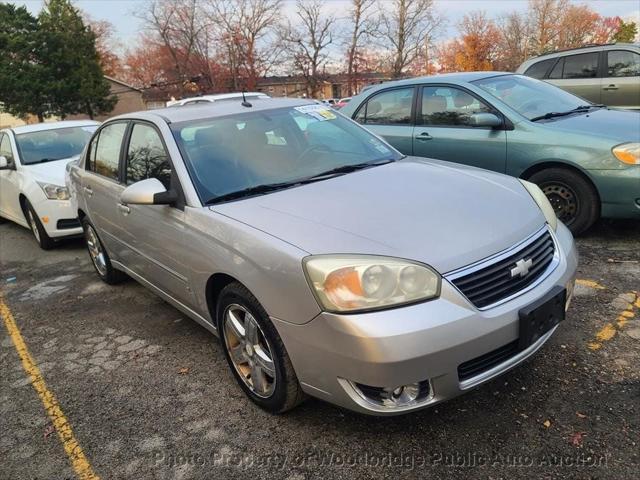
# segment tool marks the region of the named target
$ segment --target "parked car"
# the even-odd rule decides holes
[[[640,112],[613,110],[584,100],[547,83],[524,76],[497,72],[468,72],[410,79],[379,85],[356,97],[340,111],[384,138],[404,154],[441,159],[475,166],[515,176],[538,184],[547,195],[559,218],[576,234],[584,232],[600,217],[617,218],[640,218]]]
[[[536,352],[557,329],[571,296],[577,260],[572,237],[536,185],[492,172],[433,160],[405,158],[391,146],[332,109],[307,100],[269,99],[244,108],[238,101],[181,109],[170,108],[120,116],[106,121],[94,135],[80,161],[70,167],[69,183],[85,230],[88,250],[98,276],[108,283],[118,282],[125,272],[220,337],[231,371],[250,400],[271,412],[282,412],[298,404],[307,394],[366,414],[397,414],[432,405],[462,393],[515,366]]]
[[[351,97],[346,97],[348,98],[343,98],[338,101],[335,105],[336,110],[337,109],[340,109],[347,105],[351,100]]]
[[[269,96],[261,92],[245,92],[244,94],[241,92],[236,92],[234,93],[205,95],[176,100],[167,102],[167,106],[173,106],[173,107],[206,103],[212,103],[218,101],[240,100],[244,98],[248,101],[258,99],[270,98]]]
[[[640,44],[619,43],[578,48],[554,52],[538,56],[525,61],[516,71],[536,79],[544,80],[591,102],[621,108],[640,109]]]
[[[22,126],[0,130],[0,216],[30,229],[42,249],[51,249],[59,239],[82,234],[82,229],[77,217],[77,210],[71,207],[64,177],[66,164],[79,156],[94,131],[100,123],[91,121],[64,121]]]

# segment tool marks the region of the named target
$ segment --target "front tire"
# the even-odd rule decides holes
[[[600,215],[600,201],[596,190],[583,176],[571,170],[564,168],[549,168],[533,174],[528,180],[538,185],[546,195],[553,207],[558,217],[571,231],[575,236],[583,233],[597,221]]]
[[[115,269],[112,265],[106,250],[100,240],[95,228],[86,217],[82,219],[82,224],[85,240],[90,258],[98,276],[106,283],[112,285],[122,282],[126,277],[125,273]]]
[[[26,220],[35,238],[41,249],[46,250],[52,249],[55,245],[55,241],[48,235],[35,210],[28,200],[25,200],[24,207]]]
[[[218,326],[226,358],[230,368],[238,383],[248,397],[261,408],[272,413],[280,413],[290,410],[302,402],[305,398],[289,357],[282,341],[266,312],[253,295],[241,284],[234,282],[225,287],[220,294],[217,309]]]

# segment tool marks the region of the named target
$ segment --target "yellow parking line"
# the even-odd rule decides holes
[[[29,351],[11,312],[0,293],[0,315],[3,319],[6,328],[12,340],[16,350],[22,362],[23,368],[29,377],[34,388],[38,394],[47,413],[63,445],[65,451],[77,476],[83,480],[99,480],[99,476],[94,471],[75,437],[70,424],[61,409],[54,395],[47,387],[40,371]]]
[[[582,286],[588,287],[594,289],[602,290],[606,288],[597,282],[592,280],[582,279],[576,279],[575,283]]]
[[[616,334],[617,330],[621,330],[625,326],[629,319],[635,317],[634,308],[640,308],[640,296],[635,292],[630,292],[633,298],[626,309],[620,312],[616,320],[616,324],[608,323],[596,333],[596,341],[589,342],[586,346],[593,351],[601,349],[603,343],[613,338]]]

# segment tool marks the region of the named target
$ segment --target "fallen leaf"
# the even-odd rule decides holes
[[[552,425],[551,424],[550,420],[545,420],[543,423],[543,425],[547,428],[548,428]]]
[[[570,437],[570,442],[573,446],[580,447],[582,444],[583,438],[586,434],[586,432],[577,432]]]
[[[587,415],[583,414],[579,412],[576,412],[576,415],[580,418],[587,418]]]
[[[189,368],[185,368],[180,368],[178,372],[178,374],[184,375],[189,373]]]
[[[49,425],[45,428],[44,433],[44,438],[48,438],[53,432],[54,434],[55,429],[53,425]]]

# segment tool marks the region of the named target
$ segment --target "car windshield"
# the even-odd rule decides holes
[[[91,136],[98,126],[95,125],[85,125],[85,126],[58,128],[27,133],[17,134],[16,139],[22,165],[29,165],[69,158],[80,154]]]
[[[251,112],[203,120],[174,123],[172,129],[183,155],[195,186],[204,203],[213,203],[218,199],[238,198],[242,192],[259,194],[278,188],[284,188],[304,182],[315,181],[378,164],[399,159],[402,155],[378,138],[328,107],[316,104]]]
[[[589,102],[548,83],[520,75],[504,75],[473,81],[472,83],[500,100],[530,120],[543,116],[552,112],[567,112],[589,104]]]

